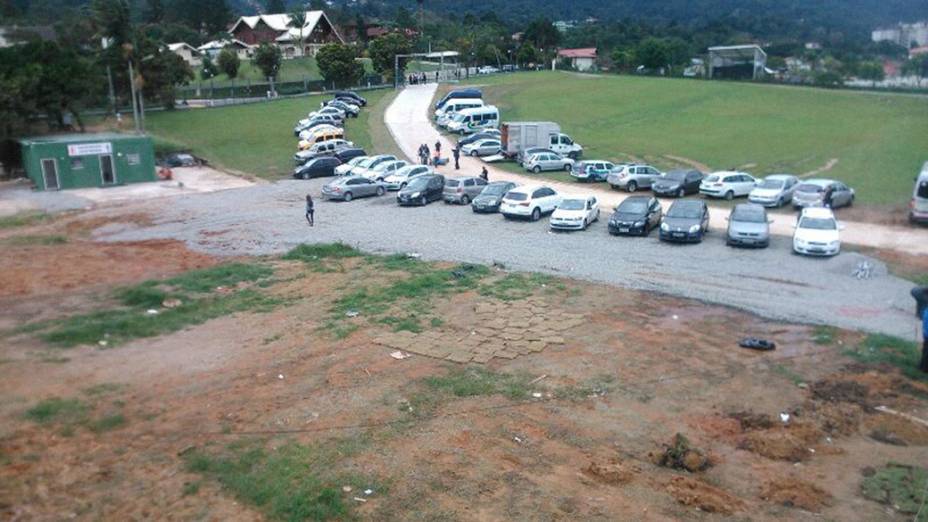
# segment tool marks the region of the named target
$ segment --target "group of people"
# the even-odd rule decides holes
[[[428,82],[427,76],[425,72],[421,72],[419,73],[413,73],[408,76],[408,84],[412,85],[423,84]],[[435,81],[437,82],[439,78],[436,70],[435,77]]]
[[[447,161],[441,158],[441,143],[438,139],[434,145],[434,156],[427,144],[422,144],[418,149],[418,156],[421,164],[426,165],[430,165],[434,167],[438,167],[447,163]],[[454,166],[455,170],[460,170],[460,146],[456,145],[451,151],[454,162]],[[488,182],[488,171],[484,165],[481,172],[480,177]]]

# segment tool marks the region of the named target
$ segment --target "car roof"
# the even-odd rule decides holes
[[[796,178],[796,176],[795,175],[787,174],[770,174],[772,175],[768,175],[763,179],[772,180],[786,180]]]
[[[685,207],[702,207],[705,205],[703,201],[699,200],[678,199],[671,204],[671,208],[676,206]]]
[[[736,210],[745,211],[766,212],[766,208],[761,205],[753,203],[739,203],[732,208],[732,213]]]
[[[457,177],[451,177],[446,179],[451,180],[453,180],[462,181],[470,179],[478,179],[474,176],[459,176]]]
[[[817,185],[822,187],[826,187],[836,182],[835,180],[820,178],[813,179],[803,180],[803,184],[808,184]]]
[[[817,207],[809,207],[803,209],[801,213],[801,217],[820,218],[834,218],[834,214],[832,210],[827,208]]]
[[[525,186],[519,186],[512,189],[511,192],[519,192],[530,193],[542,188],[551,188],[544,185],[527,185]]]
[[[492,105],[483,105],[485,106],[470,108],[465,108],[457,113],[465,116],[475,114],[479,114],[484,111],[497,111],[497,107]]]
[[[748,173],[740,171],[716,171],[709,174],[712,175],[724,176],[731,175],[749,175]]]

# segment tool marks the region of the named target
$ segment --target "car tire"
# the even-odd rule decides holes
[[[853,206],[854,202],[854,196],[852,196],[849,200],[846,206],[849,207]]]
[[[305,172],[301,174],[302,179],[305,180],[309,180],[310,178],[310,177],[309,173]]]
[[[422,206],[426,206],[428,203],[428,201],[426,197],[425,196],[421,196],[420,199],[420,205]]]
[[[541,167],[536,165],[532,170],[533,173],[537,174],[541,172]]]
[[[406,187],[406,183],[404,182],[405,183],[401,183],[399,189],[401,191]]]
[[[677,192],[677,196],[678,198],[682,198],[685,197],[685,190],[682,188],[680,188]]]
[[[569,172],[568,173],[572,171],[572,165],[568,163],[569,164],[565,164],[564,168],[565,172]]]
[[[385,193],[385,188],[382,186],[381,186],[377,188],[376,193],[377,196],[383,196]]]
[[[539,208],[537,206],[532,212],[531,216],[531,220],[534,222],[539,220],[541,216],[541,212]]]
[[[637,183],[633,181],[632,181],[627,184],[626,188],[627,192],[632,193],[636,192],[638,187],[637,188]]]
[[[465,195],[461,197],[461,204],[464,205],[468,205],[470,202],[469,196]]]
[[[478,151],[474,150],[470,153],[471,158],[472,157],[477,157],[478,155]]]
[[[783,206],[784,204],[784,200],[783,196],[780,196],[776,202],[775,204],[776,208],[779,208]]]
[[[353,198],[353,196],[351,192],[346,192],[343,197],[345,202],[350,202]]]
[[[734,196],[733,191],[730,190],[726,192],[724,196],[724,199],[728,201],[732,201],[734,198]]]

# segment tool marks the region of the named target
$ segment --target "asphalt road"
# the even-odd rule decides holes
[[[883,333],[913,339],[916,331],[909,282],[886,274],[884,266],[875,260],[877,277],[858,281],[851,273],[863,257],[850,252],[831,259],[804,258],[791,253],[789,238],[775,237],[767,250],[744,250],[727,247],[720,233],[712,232],[701,245],[674,245],[658,242],[656,231],[648,238],[613,237],[607,233],[605,208],[600,221],[583,232],[548,232],[547,217],[538,222],[507,221],[499,215],[476,215],[467,207],[434,203],[426,207],[399,208],[393,195],[344,203],[320,201],[318,196],[325,180],[280,182],[212,193],[183,196],[144,203],[155,216],[155,225],[145,228],[103,227],[96,236],[104,240],[135,240],[155,238],[174,238],[186,241],[193,249],[220,255],[260,255],[281,253],[301,243],[345,242],[371,253],[419,252],[424,259],[490,264],[497,261],[514,270],[542,272],[685,297],[741,308],[772,319],[823,324]],[[310,228],[302,217],[306,191],[317,196],[316,227]]]

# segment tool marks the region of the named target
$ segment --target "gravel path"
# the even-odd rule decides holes
[[[169,207],[153,202],[143,204],[155,217],[155,225],[147,228],[109,227],[97,233],[100,240],[182,239],[196,250],[222,255],[260,255],[281,253],[301,243],[342,241],[374,253],[419,252],[425,259],[483,263],[501,262],[511,269],[543,272],[645,290],[650,290],[741,308],[774,319],[832,325],[914,338],[916,324],[909,295],[910,283],[885,274],[885,268],[876,261],[878,277],[859,281],[851,275],[861,256],[847,253],[833,259],[812,259],[792,255],[788,238],[775,237],[769,249],[753,251],[727,248],[720,234],[713,231],[701,245],[670,245],[659,242],[655,234],[648,238],[618,238],[608,235],[605,224],[608,213],[587,231],[571,233],[549,233],[546,219],[536,223],[503,220],[499,215],[474,215],[469,208],[435,203],[423,208],[398,208],[392,195],[344,203],[318,201],[316,226],[310,229],[303,218],[303,198],[307,191],[318,195],[325,180],[288,181],[209,193],[173,197]]]

